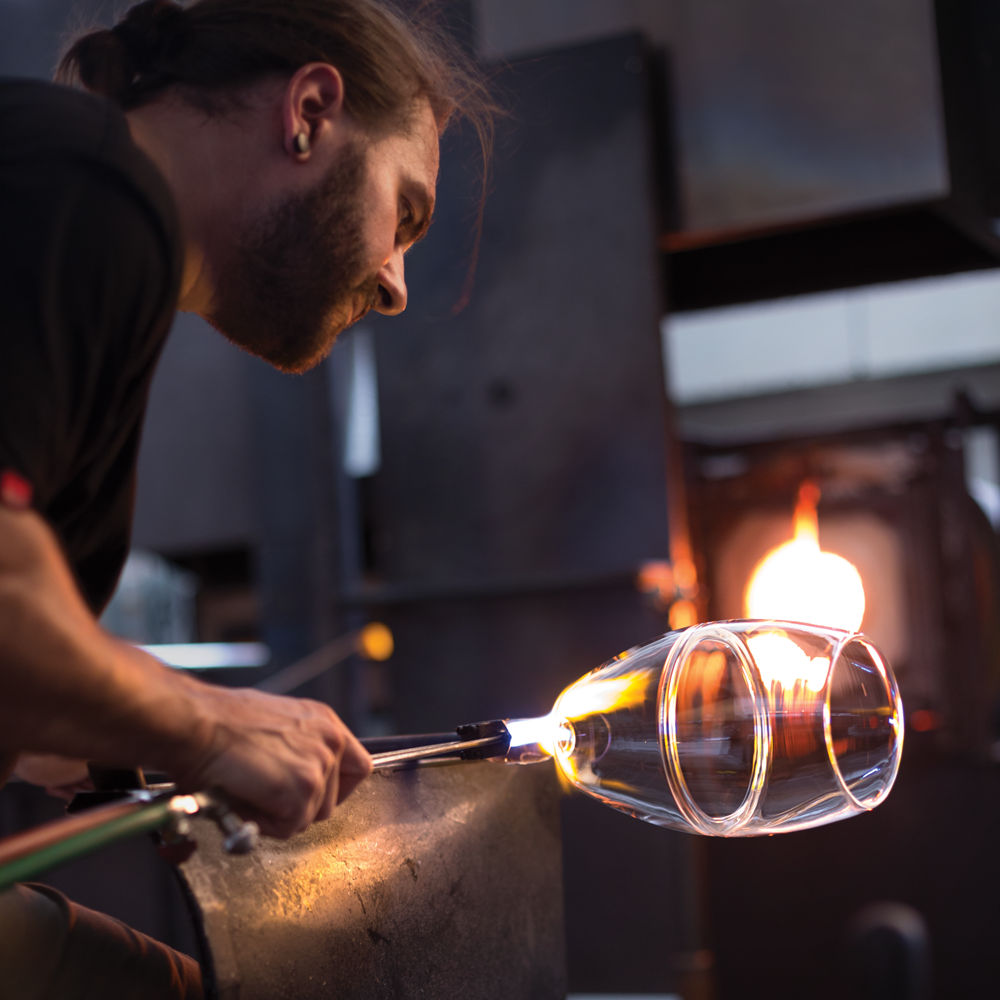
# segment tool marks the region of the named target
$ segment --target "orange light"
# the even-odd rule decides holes
[[[637,574],[636,584],[641,593],[650,595],[669,603],[676,589],[674,573],[669,562],[652,560],[646,562],[641,565]]]
[[[394,651],[394,640],[390,629],[381,622],[369,622],[360,632],[358,636],[358,643],[359,651],[368,659],[376,661],[384,661],[389,659]]]
[[[940,715],[932,710],[920,709],[913,713],[910,720],[913,729],[917,732],[931,732],[941,727],[942,721]]]
[[[819,546],[817,508],[819,489],[813,482],[805,481],[800,488],[794,519],[794,538],[771,550],[755,567],[745,592],[746,616],[756,619],[776,619],[836,627],[853,632],[860,628],[865,609],[865,596],[860,574],[849,561],[833,553],[821,551]]]
[[[670,608],[668,619],[671,630],[680,630],[696,624],[698,620],[697,608],[692,601],[681,600],[675,602]]]

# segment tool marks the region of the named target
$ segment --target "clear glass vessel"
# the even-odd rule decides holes
[[[874,808],[888,795],[898,771],[903,741],[903,709],[897,685],[889,667],[867,637],[831,628],[775,621],[733,621],[698,625],[619,655],[566,688],[545,720],[509,721],[513,739],[509,759],[528,760],[550,752],[568,782],[603,802],[654,824],[715,836],[746,836],[804,829]]]

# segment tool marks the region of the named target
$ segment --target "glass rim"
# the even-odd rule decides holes
[[[858,811],[870,811],[883,802],[890,793],[898,775],[902,756],[904,733],[902,701],[898,683],[873,642],[864,633],[843,631],[831,652],[824,690],[823,715],[823,730],[827,753],[835,778],[843,793]],[[831,700],[834,674],[844,652],[854,642],[859,643],[869,654],[881,680],[887,700],[898,722],[894,730],[896,734],[890,775],[884,786],[874,797],[860,798],[852,791],[844,777],[834,746],[831,722]]]
[[[668,651],[661,673],[657,695],[660,751],[668,784],[677,806],[687,822],[698,831],[710,835],[730,833],[748,822],[755,814],[765,787],[770,766],[772,751],[770,719],[761,677],[755,661],[737,632],[726,627],[727,623],[704,623],[691,627]],[[722,816],[714,816],[706,812],[694,799],[685,779],[678,752],[676,706],[680,674],[691,649],[707,638],[716,639],[735,655],[753,707],[754,735],[754,750],[751,771],[743,798],[734,810]]]

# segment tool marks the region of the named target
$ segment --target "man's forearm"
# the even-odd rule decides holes
[[[83,602],[51,531],[35,513],[0,508],[0,755],[11,752],[49,753],[127,766],[150,765],[171,775],[185,791],[210,787],[223,789],[246,816],[256,819],[264,832],[286,837],[325,816],[370,772],[372,761],[365,750],[330,707],[313,701],[208,685],[168,668],[154,658],[104,631]]]
[[[0,750],[53,753],[125,764],[140,760],[159,765],[182,745],[198,743],[198,727],[207,724],[199,717],[190,679],[174,673],[153,658],[105,632],[85,606],[55,540],[45,523],[31,511],[0,511],[0,673]]]

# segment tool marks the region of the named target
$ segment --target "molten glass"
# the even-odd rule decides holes
[[[606,804],[657,825],[714,836],[744,836],[798,830],[830,822],[876,807],[888,795],[897,774],[903,743],[902,703],[892,672],[867,637],[835,629],[773,621],[732,621],[697,625],[622,654],[576,681],[559,696],[551,713],[540,719],[508,721],[513,743],[507,759],[526,762],[551,755],[568,782]]]

